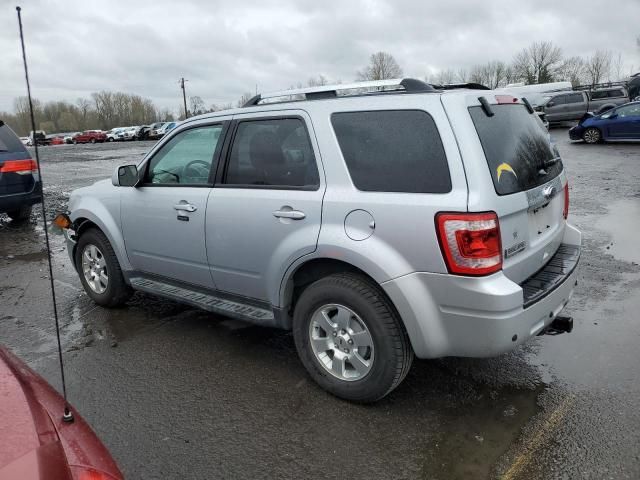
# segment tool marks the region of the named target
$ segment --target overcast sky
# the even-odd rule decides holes
[[[640,0],[618,0],[609,3],[598,0],[565,1],[559,0],[447,0],[443,2],[404,0],[320,1],[316,0],[246,1],[165,1],[101,0],[66,1],[22,0],[23,16],[33,95],[42,100],[71,100],[101,90],[123,91],[151,98],[157,105],[177,111],[182,99],[177,80],[182,76],[188,79],[187,94],[201,96],[206,104],[234,102],[246,91],[281,90],[320,73],[332,80],[351,81],[366,64],[371,53],[382,50],[393,54],[407,76],[423,77],[440,69],[465,67],[495,59],[510,61],[515,53],[533,41],[550,40],[562,48],[564,54],[588,56],[597,49],[608,49],[623,56],[625,71],[640,70],[640,53],[635,40],[640,33]],[[13,110],[13,98],[25,94],[14,0],[0,0],[0,110]]]

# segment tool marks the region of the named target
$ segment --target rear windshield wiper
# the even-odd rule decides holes
[[[551,159],[543,161],[543,168],[546,168],[552,166],[562,160],[560,156],[558,156]]]

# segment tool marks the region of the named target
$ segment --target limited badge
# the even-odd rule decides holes
[[[517,175],[513,169],[510,165],[506,163],[501,163],[497,168],[497,177],[499,182],[503,172],[508,172],[512,173],[517,179]]]

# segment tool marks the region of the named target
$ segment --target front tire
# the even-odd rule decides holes
[[[31,214],[32,210],[32,205],[27,205],[29,206],[24,206],[18,209],[6,212],[9,217],[15,222],[24,222],[30,219]]]
[[[104,234],[96,229],[89,229],[80,236],[75,253],[75,264],[83,286],[88,296],[97,304],[109,308],[123,306],[132,294],[132,290],[125,282],[118,260],[110,243]]]
[[[594,144],[598,143],[602,141],[602,136],[600,130],[594,127],[588,127],[584,132],[582,136],[583,140],[588,144]]]
[[[293,332],[297,350],[303,364],[313,379],[328,392],[347,400],[365,403],[375,402],[388,394],[402,382],[409,370],[413,359],[413,354],[407,334],[395,310],[378,286],[364,276],[348,273],[340,273],[323,278],[306,287],[295,306],[293,322]]]

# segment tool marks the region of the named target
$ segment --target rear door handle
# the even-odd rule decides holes
[[[182,201],[175,205],[174,204],[174,209],[178,211],[195,212],[197,209],[197,207],[185,201]]]
[[[295,210],[278,210],[273,212],[274,217],[280,218],[284,218],[296,220],[303,220],[306,216],[304,212]]]

